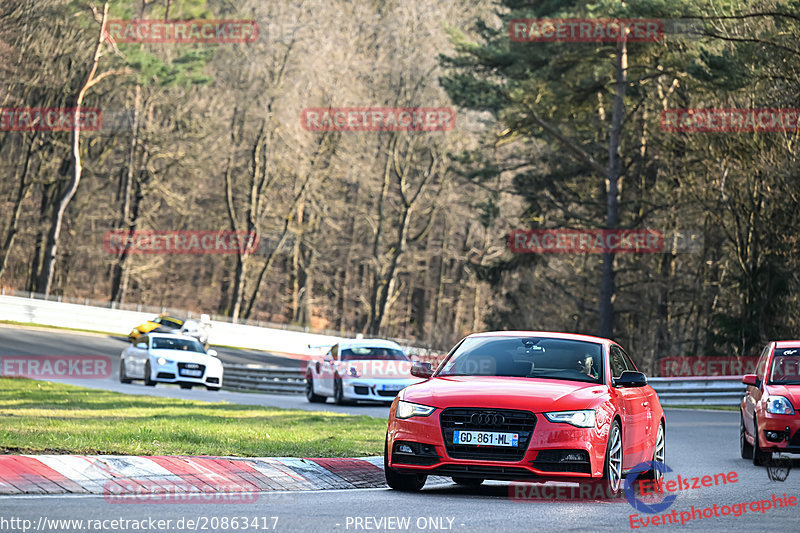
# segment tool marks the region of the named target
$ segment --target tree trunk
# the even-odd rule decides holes
[[[18,229],[18,224],[21,211],[22,203],[31,187],[32,183],[27,181],[31,157],[33,150],[33,137],[30,137],[24,165],[19,179],[19,183],[12,210],[12,214],[7,234],[0,251],[0,279],[1,281],[7,265],[8,258],[12,249]]]
[[[620,147],[625,108],[624,103],[627,73],[627,54],[626,41],[622,38],[618,44],[616,72],[616,90],[612,112],[612,122],[610,134],[608,151],[609,157],[606,181],[607,203],[607,212],[606,225],[607,229],[616,229],[619,224],[619,194],[621,174]],[[599,312],[599,335],[610,339],[614,333],[615,253],[604,253],[603,258]]]
[[[75,106],[72,148],[73,172],[69,185],[60,199],[55,211],[51,227],[48,235],[47,246],[42,267],[42,291],[46,299],[51,292],[54,273],[56,256],[65,212],[76,192],[80,182],[82,171],[82,167],[80,155],[80,129],[78,117],[85,96],[89,88],[93,85],[105,39],[105,28],[108,16],[108,1],[104,4],[100,30],[93,57],[92,65],[86,80],[78,93]]]
[[[131,138],[129,148],[127,170],[124,177],[124,183],[122,189],[122,206],[120,218],[117,225],[118,229],[125,229],[129,232],[134,232],[137,225],[137,216],[131,216],[131,198],[136,164],[135,160],[139,137],[139,122],[141,99],[141,86],[137,85],[135,89],[133,122]],[[111,297],[112,302],[122,303],[127,287],[127,271],[125,267],[130,252],[124,247],[122,253],[113,266]],[[138,214],[138,202],[135,210]]]

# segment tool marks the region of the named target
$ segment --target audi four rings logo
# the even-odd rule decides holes
[[[473,425],[480,426],[502,426],[505,420],[503,415],[499,413],[491,412],[485,413],[474,413],[471,417],[471,421]]]

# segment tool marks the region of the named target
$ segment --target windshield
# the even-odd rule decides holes
[[[186,339],[164,338],[157,337],[152,339],[152,349],[164,349],[188,351],[203,353],[206,353],[202,346],[198,341],[191,339]]]
[[[593,383],[601,383],[603,379],[602,348],[601,344],[582,341],[560,339],[529,337],[476,337],[466,339],[446,363],[437,376],[503,376],[583,381]]]
[[[776,349],[773,358],[769,382],[772,384],[800,384],[800,348],[791,348],[789,349]]]
[[[341,361],[366,360],[409,360],[407,356],[399,349],[380,347],[353,347],[341,350]]]

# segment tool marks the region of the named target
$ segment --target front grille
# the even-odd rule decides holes
[[[354,385],[354,390],[355,394],[363,395],[367,395],[369,392],[369,390],[367,386],[360,386],[356,385],[355,387]]]
[[[440,415],[440,423],[447,453],[450,457],[459,459],[494,460],[501,461],[519,461],[524,457],[536,423],[536,417],[531,413],[527,411],[475,408],[447,408]],[[518,447],[513,447],[482,445],[475,445],[453,444],[453,437],[456,430],[482,431],[518,433]],[[498,415],[502,416],[503,422],[498,424]],[[476,419],[485,419],[491,421],[480,420]]]
[[[209,377],[211,378],[207,378],[207,383],[212,384],[218,384],[219,382],[219,378],[213,377]]]
[[[377,394],[380,396],[385,397],[396,397],[399,391],[393,391],[377,390]]]
[[[202,377],[205,372],[205,365],[200,364],[196,363],[178,363],[178,375],[186,377]],[[183,371],[188,370],[194,373],[200,371],[200,375],[188,375]]]
[[[544,450],[539,452],[535,460],[531,462],[533,467],[543,471],[556,472],[583,473],[591,473],[591,467],[588,453],[584,450]]]
[[[502,480],[534,479],[539,477],[525,468],[513,467],[490,466],[480,465],[444,465],[429,472],[430,475],[437,475],[447,477],[465,477]]]
[[[789,442],[789,446],[800,446],[800,430],[797,430],[791,440]]]
[[[157,375],[157,379],[175,379],[175,374],[167,372],[159,372]]]

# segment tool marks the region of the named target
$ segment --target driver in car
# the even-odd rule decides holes
[[[594,360],[593,356],[589,354],[585,354],[583,360],[578,360],[578,369],[583,373],[593,378],[598,380],[599,374],[594,364]]]

